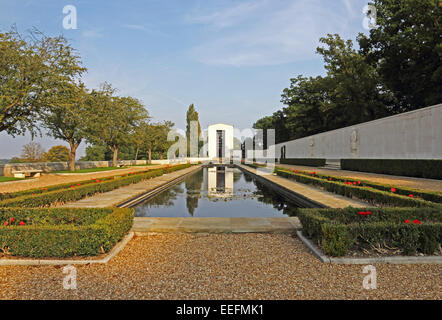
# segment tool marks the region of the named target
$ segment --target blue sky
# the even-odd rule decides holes
[[[359,32],[367,32],[362,25],[363,17],[362,8],[367,4],[367,0],[338,0],[330,1],[308,0],[253,0],[248,1],[194,0],[128,0],[124,1],[106,0],[0,0],[0,30],[7,30],[14,22],[21,32],[34,26],[49,36],[64,35],[79,52],[88,71],[83,80],[89,88],[95,88],[106,80],[119,89],[120,95],[131,95],[142,100],[154,121],[171,120],[180,128],[185,128],[185,114],[189,104],[194,103],[199,114],[202,127],[219,122],[229,123],[240,129],[250,128],[256,120],[281,108],[280,97],[281,91],[289,85],[289,79],[299,74],[314,76],[324,73],[322,58],[315,53],[319,38],[329,33],[338,33],[345,38],[354,39]],[[0,133],[0,159],[19,155],[22,145],[30,141],[29,136],[13,138]],[[64,30],[62,23],[65,16],[62,11],[65,5],[74,5],[77,10],[78,30]],[[36,139],[47,149],[63,142],[44,137]],[[85,146],[83,143],[78,155],[82,155]]]

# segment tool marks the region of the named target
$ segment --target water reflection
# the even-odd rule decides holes
[[[270,217],[287,216],[289,211],[296,206],[274,191],[269,187],[261,183],[251,176],[236,168],[219,167],[203,168],[203,169],[188,177],[184,181],[136,207],[136,216],[167,217],[187,217],[191,216],[206,217]]]

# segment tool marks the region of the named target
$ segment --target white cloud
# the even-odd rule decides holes
[[[357,35],[354,27],[350,27],[351,19],[360,19],[350,14],[352,8],[347,1],[332,4],[317,0],[299,0],[295,1],[274,0],[270,1],[249,2],[209,14],[194,17],[192,21],[201,23],[208,27],[208,35],[207,40],[191,49],[191,55],[197,60],[205,64],[243,66],[275,65],[310,59],[314,56],[315,49],[319,44],[318,39],[329,33],[338,33],[345,38],[353,38]],[[212,31],[213,27],[218,28]]]
[[[86,30],[82,32],[82,34],[84,37],[91,38],[99,38],[103,37],[103,35],[100,31],[96,30],[95,30],[89,29],[91,30]]]
[[[146,30],[146,27],[142,25],[131,24],[127,24],[122,26],[125,28],[135,30],[144,30],[142,31]]]
[[[198,14],[194,12],[193,14],[188,16],[186,20],[189,22],[194,23],[206,24],[216,28],[223,28],[231,26],[244,21],[264,5],[268,2],[264,0],[265,1],[241,3],[232,7],[219,10],[209,13]]]

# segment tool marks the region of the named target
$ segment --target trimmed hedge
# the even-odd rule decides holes
[[[297,213],[303,227],[303,233],[314,240],[328,254],[334,256],[342,256],[348,253],[349,248],[360,250],[375,247],[381,247],[400,248],[404,254],[409,255],[419,252],[432,255],[439,247],[442,241],[442,213],[439,208],[368,208],[364,209],[348,207],[344,209],[298,209]],[[360,215],[359,212],[365,212],[370,211],[371,215]],[[410,221],[405,224],[405,220]]]
[[[127,208],[110,208],[100,209],[96,208],[86,209],[75,208],[71,209],[47,209],[13,208],[0,208],[0,245],[0,252],[16,256],[40,258],[49,257],[92,256],[107,252],[130,230],[133,224],[134,210]],[[4,221],[10,221],[15,218],[14,224],[4,226]],[[26,225],[19,225],[19,221],[23,221]]]
[[[87,183],[80,184],[80,186],[74,184],[75,188],[71,188],[72,184],[65,184],[56,186],[52,189],[42,192],[40,187],[40,192],[35,194],[27,192],[22,195],[13,194],[12,197],[2,201],[0,201],[0,207],[42,207],[74,201],[80,200],[86,197],[91,196],[97,193],[101,193],[108,192],[121,187],[140,182],[141,181],[163,175],[164,173],[168,173],[190,167],[190,164],[183,164],[164,168],[156,169],[145,172],[132,174],[109,180],[103,178],[104,182],[94,183],[88,180]]]
[[[301,183],[308,184],[323,188],[325,190],[331,192],[350,198],[355,198],[375,204],[380,204],[389,206],[408,207],[437,207],[441,209],[442,205],[421,199],[411,198],[403,195],[395,194],[390,192],[352,185],[350,185],[337,181],[328,181],[315,176],[317,175],[308,176],[304,174],[291,172],[287,169],[276,168],[275,171],[278,175]]]
[[[341,159],[341,169],[346,170],[359,171],[377,173],[394,175],[415,177],[437,179],[442,179],[442,160],[424,160],[402,159]]]
[[[306,158],[291,158],[289,159],[280,159],[280,163],[283,164],[296,165],[311,166],[316,167],[325,166],[326,162],[326,159]]]
[[[385,184],[378,183],[369,181],[343,177],[327,175],[328,174],[314,173],[316,174],[313,176],[326,180],[332,179],[332,181],[346,182],[350,182],[355,183],[361,186],[367,186],[383,191],[391,192],[392,188],[396,189],[394,193],[400,195],[409,196],[409,194],[419,197],[425,200],[438,203],[442,203],[442,193],[433,191],[427,191],[416,189],[404,187]],[[309,176],[311,175],[311,172],[297,170],[296,173],[303,174]],[[283,170],[288,170],[283,168],[279,168]]]

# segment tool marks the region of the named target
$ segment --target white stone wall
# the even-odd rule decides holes
[[[442,159],[442,104],[433,106],[397,115],[376,120],[315,135],[282,143],[276,144],[275,149],[276,158],[280,158],[281,152],[281,147],[286,146],[286,158],[321,158],[332,159],[355,158],[390,159]]]

